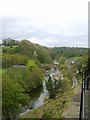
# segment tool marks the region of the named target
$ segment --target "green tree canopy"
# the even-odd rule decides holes
[[[3,82],[2,89],[3,87],[2,92],[2,106],[3,118],[8,119],[12,119],[17,116],[18,113],[19,115],[20,109],[20,105],[21,103],[23,107],[24,106],[28,104],[29,97],[27,97],[29,96],[23,93],[24,89],[21,87],[19,83],[11,79],[7,76],[6,76],[4,77],[3,78]]]
[[[38,68],[39,67],[35,62],[34,60],[28,60],[27,63],[27,67],[30,71],[34,68]]]

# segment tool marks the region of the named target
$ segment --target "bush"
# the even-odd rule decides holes
[[[26,68],[22,68],[18,67],[20,68],[14,67],[16,68],[11,67],[13,68],[9,68],[5,74],[11,79],[17,81],[25,90],[25,91],[33,89],[37,87],[42,84],[42,82],[44,78],[43,73],[40,68],[33,68],[31,72],[30,70]]]
[[[30,79],[28,80],[26,80],[26,82],[29,88],[32,89],[38,87],[40,85],[42,85],[42,81],[44,80],[44,76],[41,70],[37,68],[33,68],[31,72],[30,73]]]
[[[29,103],[29,99],[28,95],[24,94],[23,93],[24,89],[20,85],[18,82],[11,79],[7,76],[5,76],[3,77],[2,92],[2,108],[3,118],[6,119],[14,119],[18,114],[19,116],[20,108],[19,104],[23,104],[21,105],[24,106],[28,104]]]
[[[54,99],[56,96],[56,94],[61,87],[61,81],[59,80],[54,80],[56,79],[53,80],[52,81],[50,76],[48,81],[46,81],[46,85],[48,92],[49,90],[49,95],[50,99]]]
[[[19,54],[4,54],[2,57],[2,67],[9,67],[15,65],[25,65],[27,61],[29,58],[27,56]]]

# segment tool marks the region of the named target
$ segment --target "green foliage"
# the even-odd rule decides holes
[[[50,99],[52,99],[56,97],[56,94],[61,87],[61,81],[59,80],[54,80],[56,79],[53,80],[52,81],[50,76],[48,81],[46,81],[46,85],[48,92],[49,90],[49,95]]]
[[[28,59],[35,59],[40,61],[38,62],[45,63],[49,63],[51,62],[51,58],[54,59],[58,59],[61,63],[64,62],[65,59],[64,58],[79,57],[85,56],[87,53],[87,49],[85,48],[77,48],[71,47],[73,48],[65,47],[59,47],[49,48],[41,46],[37,44],[34,44],[27,40],[22,40],[22,41],[18,43],[16,47],[13,46],[9,47],[3,47],[3,53],[7,53],[8,55],[8,53],[13,54],[21,54],[26,56],[30,58]]]
[[[29,69],[20,67],[19,68],[15,67],[16,68],[11,67],[13,68],[9,68],[5,74],[4,77],[6,75],[11,79],[17,81],[25,90],[25,91],[33,89],[37,87],[42,84],[42,82],[44,78],[44,76],[42,70],[38,67],[33,68],[31,71]]]
[[[0,77],[2,77],[2,69],[0,67]]]
[[[18,46],[4,46],[3,48],[2,46],[2,51],[3,53],[7,53],[8,55],[8,53],[12,54],[15,53],[16,49]]]
[[[27,89],[26,80],[29,79],[30,79],[30,71],[28,69],[24,68],[20,68],[14,67],[16,68],[11,67],[13,68],[8,68],[7,72],[3,75],[5,76],[6,75],[7,76],[11,79],[18,82],[25,90]]]
[[[41,64],[39,60],[35,59],[36,60],[32,60],[34,61],[37,66],[38,64],[38,67],[41,67]]]
[[[27,92],[41,85],[42,85],[43,77],[43,73],[39,67],[38,68],[36,67],[34,68],[30,71],[29,69],[20,67],[16,68],[18,67],[10,67],[12,68],[8,68],[8,69],[3,75],[3,94],[2,92],[3,100],[3,117],[8,118],[13,117],[11,118],[16,117],[17,114],[19,114],[20,108],[19,104],[22,104],[22,106],[27,105],[29,97],[24,93]]]
[[[24,55],[18,54],[4,54],[2,57],[2,67],[9,67],[17,64],[18,65],[25,65],[28,59],[28,57]]]
[[[19,53],[20,54],[25,55],[30,58],[34,58],[39,60],[40,62],[44,62],[42,61],[46,62],[50,62],[50,56],[47,50],[43,47],[42,47],[39,45],[34,44],[26,40],[23,40],[17,44],[19,45],[15,47],[14,46],[8,47],[3,47],[3,53],[8,53],[15,54]],[[37,55],[35,57],[34,54],[35,50]]]
[[[6,47],[2,47],[2,52],[5,53],[6,53],[7,50]]]
[[[67,78],[69,77],[63,77],[65,78],[61,81],[62,87],[61,92],[62,90],[62,92],[66,90],[72,86],[72,82],[71,79]]]
[[[52,118],[52,111],[48,111],[44,113],[43,116],[44,120],[47,120],[47,118]]]
[[[87,49],[85,48],[77,48],[61,47],[49,48],[34,44],[26,40],[22,40],[22,41],[16,44],[15,41],[9,39],[7,44],[7,41],[4,41],[5,48],[4,46],[3,48],[2,63],[3,67],[10,67],[4,74],[3,77],[3,114],[6,118],[11,117],[15,117],[19,112],[19,108],[20,110],[19,104],[26,105],[28,101],[28,97],[26,94],[22,94],[29,91],[41,85],[44,78],[43,73],[41,67],[41,63],[47,64],[45,63],[51,63],[51,59],[56,59],[59,61],[62,73],[64,75],[64,79],[62,80],[53,80],[52,82],[51,77],[47,82],[46,80],[46,85],[48,92],[49,90],[50,97],[51,99],[55,98],[57,93],[60,88],[63,90],[67,89],[71,85],[71,81],[70,80],[72,76],[69,76],[76,72],[77,68],[80,72],[83,67],[83,66],[87,64],[87,58],[86,53],[87,55]],[[67,67],[65,62],[67,58],[69,58],[76,59],[77,63],[70,69],[72,71],[69,71]],[[51,117],[51,113],[49,111],[42,116],[47,119]],[[25,67],[11,67],[14,65],[28,65]]]
[[[18,45],[20,43],[16,40],[14,40],[10,38],[6,39],[3,39],[2,42],[4,43],[1,43],[5,46],[9,46]]]
[[[29,98],[28,95],[24,94],[23,93],[24,89],[20,85],[19,83],[11,79],[7,76],[5,76],[4,75],[3,80],[2,89],[3,87],[2,92],[2,107],[3,117],[7,119],[9,118],[9,119],[11,118],[12,119],[16,117],[17,115],[18,113],[19,115],[20,108],[19,104],[23,104],[21,105],[23,106],[27,105],[29,101],[28,102]]]
[[[33,51],[33,44],[30,42],[26,40],[22,40],[19,44],[17,49],[16,47],[16,52],[21,54],[26,55],[29,57],[32,57]]]
[[[56,93],[54,91],[53,81],[51,80],[51,76],[47,82],[46,80],[46,85],[48,92],[49,90],[49,95],[50,99],[54,98]]]
[[[60,57],[59,59],[59,63],[60,65],[64,64],[67,58],[65,57]]]
[[[49,53],[45,50],[42,50],[37,52],[38,54],[37,59],[38,57],[38,60],[42,63],[50,63],[51,62],[51,58]]]
[[[30,77],[30,78],[26,80],[26,83],[30,90],[31,89],[35,88],[40,85],[41,85],[44,78],[43,73],[41,69],[38,65],[39,65],[38,61],[30,60],[27,62],[27,67],[29,71],[30,69],[30,75],[29,73]]]
[[[72,70],[70,71],[76,70],[80,71],[79,72],[80,75],[83,69],[84,71],[85,67],[89,66],[88,65],[88,58],[87,54],[82,57],[74,57],[71,59],[75,61],[75,63],[72,67]]]
[[[26,83],[30,90],[31,89],[38,87],[36,86],[42,85],[42,82],[44,78],[43,72],[38,68],[33,68],[31,72],[30,73],[30,78],[26,80]]]
[[[83,56],[87,54],[88,51],[87,51],[87,48],[78,48],[78,47],[77,48],[72,47],[71,49],[70,47],[54,47],[54,48],[52,48],[52,50],[51,50],[51,56],[52,56],[52,59],[54,57],[55,60],[56,58],[58,59],[58,58],[60,58],[60,57],[66,57],[66,58],[70,58],[70,57],[80,57],[80,56]],[[55,56],[55,57],[54,56]]]
[[[38,68],[38,65],[32,60],[28,60],[27,63],[27,67],[30,71],[34,68]]]

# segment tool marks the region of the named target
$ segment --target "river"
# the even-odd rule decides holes
[[[46,97],[50,96],[49,95],[48,90],[46,88],[45,80],[48,80],[50,75],[52,80],[55,79],[53,78],[57,79],[61,76],[62,76],[62,75],[59,69],[57,68],[59,67],[54,67],[56,66],[53,67],[49,70],[45,72],[45,78],[44,78],[42,86],[40,86],[30,92],[29,91],[30,101],[28,108],[26,105],[26,107],[22,107],[22,113],[19,115],[23,115],[40,106],[44,104]],[[73,76],[72,80],[73,86],[72,84],[72,88],[76,86],[77,86],[77,80],[75,76]],[[60,78],[62,79],[63,77]]]
[[[48,79],[49,74],[52,78],[52,80],[54,76],[55,77],[56,75],[56,77],[60,75],[60,72],[58,68],[54,67],[52,68],[48,71],[45,72],[46,75],[44,81],[43,79],[43,83],[42,86],[39,87],[35,89],[29,93],[30,97],[30,103],[28,107],[27,108],[23,107],[22,109],[22,113],[19,115],[23,115],[36,108],[44,104],[45,99],[48,95],[49,94],[46,88],[45,80],[49,80]]]

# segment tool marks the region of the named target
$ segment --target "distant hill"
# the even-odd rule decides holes
[[[18,43],[18,45],[14,47],[15,46],[11,47],[5,48],[2,49],[6,52],[4,53],[15,54],[20,54],[25,55],[30,58],[33,59],[31,58],[37,59],[42,63],[50,63],[51,62],[51,58],[50,54],[47,47],[47,50],[46,47],[44,47],[40,45],[29,42],[31,41],[26,40],[22,40],[22,41]],[[4,50],[5,49],[7,50]]]
[[[3,52],[6,54],[14,54],[12,55],[18,54],[27,56],[30,59],[35,59],[39,60],[40,63],[51,63],[51,60],[55,59],[59,60],[60,57],[64,57],[68,58],[75,57],[81,57],[85,56],[83,57],[87,56],[88,49],[86,48],[81,48],[75,47],[77,48],[71,47],[73,48],[67,47],[56,47],[50,48],[42,46],[38,44],[33,43],[25,39],[18,42],[18,44],[14,44],[15,43],[17,42],[15,41],[10,39],[9,42],[9,46],[5,45],[7,46],[3,47]],[[13,42],[13,45],[12,43]]]

